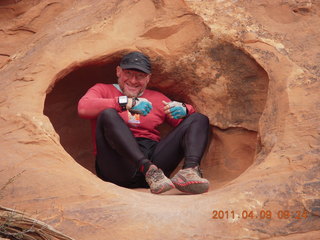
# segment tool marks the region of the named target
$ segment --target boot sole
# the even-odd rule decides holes
[[[173,182],[173,183],[178,190],[185,193],[194,194],[199,194],[203,193],[208,192],[209,187],[209,183],[205,182],[201,182],[189,181],[191,182],[179,183]]]

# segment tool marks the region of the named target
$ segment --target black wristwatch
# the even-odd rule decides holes
[[[118,102],[122,110],[123,111],[127,110],[126,109],[126,106],[128,102],[128,97],[126,96],[121,96],[118,98]]]

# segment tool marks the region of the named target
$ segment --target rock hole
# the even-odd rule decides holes
[[[221,187],[243,173],[254,162],[257,146],[257,136],[258,122],[263,110],[267,96],[268,77],[265,71],[249,56],[239,49],[230,44],[222,44],[212,49],[206,57],[215,67],[208,69],[215,72],[213,80],[204,79],[201,87],[198,77],[189,70],[179,72],[172,73],[166,73],[162,68],[161,64],[154,64],[154,76],[150,84],[151,88],[159,90],[170,97],[180,101],[190,102],[212,119],[215,124],[211,126],[211,139],[205,156],[201,163],[205,177],[209,179],[213,186],[211,190]],[[90,121],[80,118],[77,113],[77,104],[79,100],[91,86],[98,82],[107,83],[117,83],[115,69],[122,55],[118,53],[112,56],[80,66],[57,80],[53,89],[47,96],[45,101],[44,114],[48,116],[60,138],[61,144],[70,155],[81,165],[95,174],[94,157],[92,153],[92,142]],[[222,98],[215,98],[211,104],[219,105],[219,101],[223,102],[223,109],[229,114],[224,116],[222,112],[214,112],[209,107],[202,108],[201,104],[209,101],[211,92],[206,89],[206,96],[201,95],[202,88],[207,88],[208,84],[214,88],[215,84],[219,83],[220,79],[226,79],[226,93],[218,95]],[[182,91],[177,88],[167,88],[166,79],[175,79],[182,84]],[[197,89],[183,82],[189,73],[193,85],[195,81],[199,82]],[[169,131],[168,125],[161,128],[162,133]],[[158,79],[154,80],[158,74],[162,84],[157,84]],[[198,62],[204,61],[205,57],[199,56]],[[200,96],[200,100],[192,97],[192,94]],[[183,64],[178,65],[180,70],[184,68]],[[214,53],[214,57],[209,55]],[[244,110],[239,112],[239,108]],[[214,118],[217,114],[218,118]]]
[[[44,114],[48,116],[55,130],[60,135],[60,143],[64,148],[78,163],[92,172],[95,173],[92,138],[90,121],[79,117],[77,111],[77,105],[80,98],[85,94],[88,89],[97,83],[101,82],[106,83],[115,83],[116,81],[115,71],[118,61],[111,61],[92,64],[79,67],[62,78],[58,80],[51,92],[47,96],[45,101]]]

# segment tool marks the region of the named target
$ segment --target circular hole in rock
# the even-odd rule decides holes
[[[79,66],[56,81],[54,88],[48,93],[45,101],[44,114],[48,116],[60,138],[61,144],[65,149],[78,163],[92,172],[95,173],[90,121],[80,118],[77,113],[77,105],[79,100],[86,92],[90,87],[97,83],[117,83],[115,69],[122,55],[118,53],[106,59]],[[209,179],[212,186],[210,190],[220,187],[234,179],[240,175],[253,163],[256,152],[257,142],[257,131],[239,127],[220,128],[216,126],[211,126],[211,135],[209,144],[206,153],[202,162],[202,167],[205,177]],[[251,101],[250,107],[253,109],[257,123],[263,110],[267,95],[268,81],[268,77],[264,69],[260,66],[251,58],[240,50],[234,48],[231,44],[219,46],[213,50],[215,56],[212,61],[218,61],[220,66],[218,75],[222,75],[226,78],[231,80],[229,92],[234,98],[230,103],[236,106],[225,106],[232,110],[232,108],[239,108],[239,104],[246,104]],[[170,97],[176,96],[174,91],[168,92],[161,85],[157,86],[156,82],[160,79],[170,78],[174,79],[178,76],[171,75],[174,73],[164,73],[159,65],[154,65],[154,78],[159,78],[150,82],[153,89],[159,90]],[[180,92],[176,100],[190,102],[190,96],[185,96]],[[163,135],[171,130],[168,126],[164,126],[160,129]],[[254,91],[253,86],[259,86],[259,91]],[[181,76],[178,82],[183,80],[187,76]],[[250,82],[249,84],[242,84],[241,81]],[[256,96],[260,100],[254,103]],[[246,112],[251,112],[247,108]]]
[[[55,130],[60,135],[60,143],[64,148],[78,163],[92,172],[95,173],[95,169],[91,129],[90,121],[79,117],[77,111],[78,102],[88,89],[97,83],[101,82],[106,83],[115,83],[116,81],[115,71],[118,61],[103,63],[96,63],[92,65],[88,65],[77,68],[62,78],[58,80],[51,92],[47,96],[45,101],[44,114],[48,116]]]

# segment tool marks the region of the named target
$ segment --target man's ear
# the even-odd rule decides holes
[[[147,77],[147,85],[149,83],[151,76],[151,75],[150,73]]]
[[[120,66],[117,66],[116,69],[116,74],[119,79],[121,71],[122,70]]]

